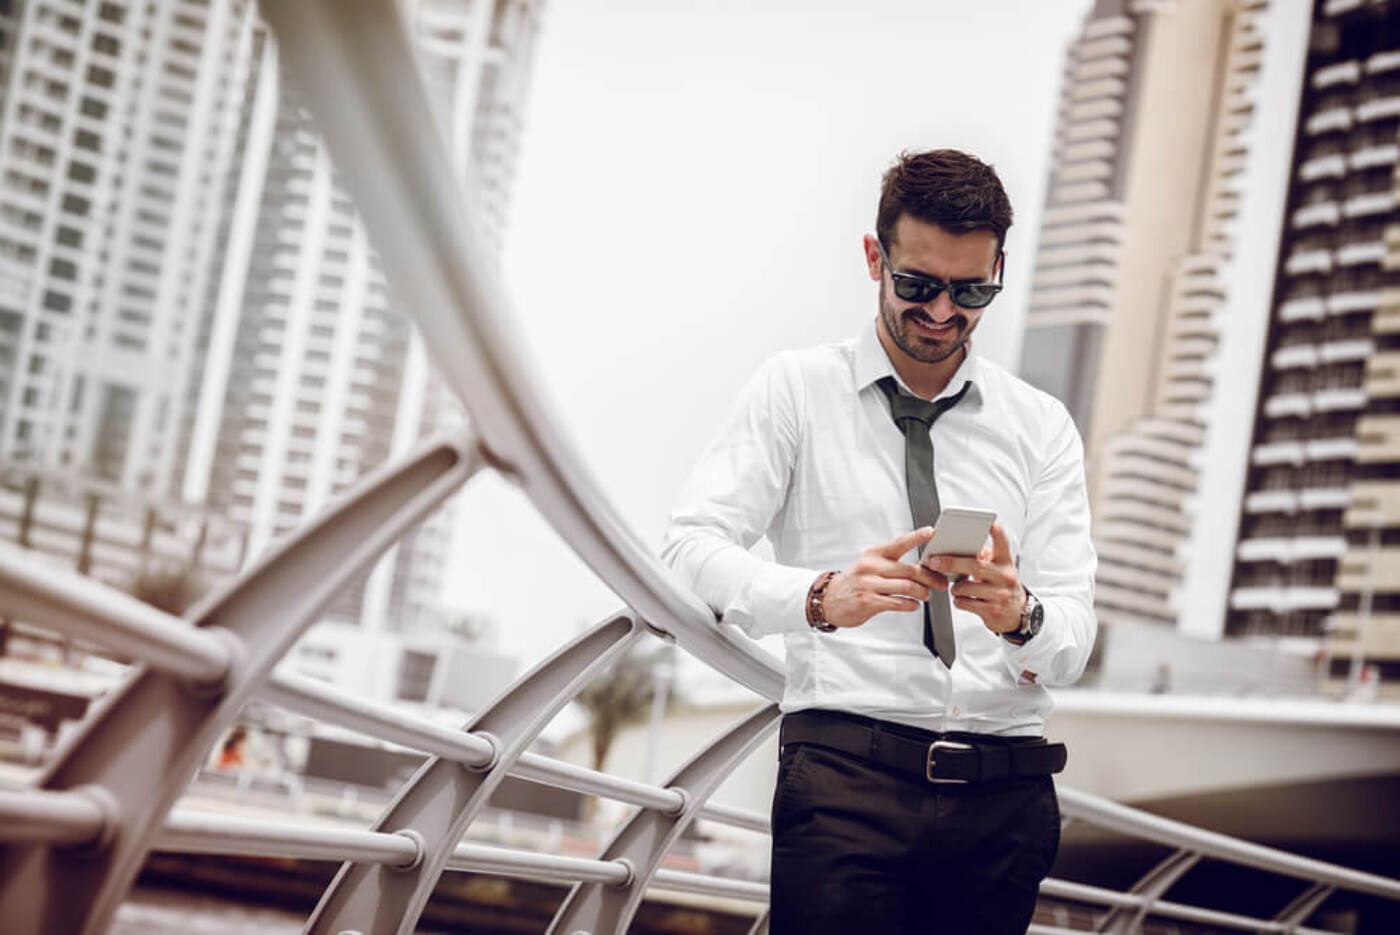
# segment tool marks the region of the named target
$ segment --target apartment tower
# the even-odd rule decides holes
[[[311,117],[281,78],[277,50],[252,0],[150,0],[146,2],[29,0],[0,5],[0,459],[92,474],[149,495],[209,506],[248,528],[248,557],[311,517],[365,472],[463,419],[444,387],[433,378],[408,310],[398,306]],[[421,74],[488,249],[499,252],[542,4],[535,0],[407,0],[399,6],[416,44]],[[336,605],[335,616],[376,629],[403,627],[438,598],[450,516],[442,511],[419,526]]]
[[[1021,366],[1023,376],[1065,401],[1084,436],[1099,567],[1095,602],[1102,621],[1159,623],[1205,639],[1221,636],[1234,530],[1243,476],[1246,434],[1256,387],[1286,182],[1287,158],[1276,140],[1291,137],[1308,15],[1305,0],[1234,0],[1217,3],[1098,0],[1069,52]]]
[[[1231,635],[1291,636],[1320,641],[1338,680],[1358,676],[1363,666],[1375,666],[1383,680],[1400,677],[1400,211],[1397,199],[1397,166],[1400,162],[1400,13],[1395,2],[1319,0],[1313,13],[1287,199],[1287,213],[1275,277],[1257,410],[1249,431],[1249,460],[1226,628]]]

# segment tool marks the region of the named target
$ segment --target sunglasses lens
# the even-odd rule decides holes
[[[998,285],[989,283],[974,283],[972,284],[960,284],[953,287],[950,292],[950,297],[956,305],[967,308],[982,308],[989,304],[1001,289]]]
[[[942,286],[930,282],[926,280],[910,276],[896,275],[893,280],[895,294],[904,301],[916,303],[925,303],[933,300],[942,290]]]

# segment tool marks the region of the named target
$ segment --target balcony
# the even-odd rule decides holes
[[[1359,312],[1373,312],[1379,307],[1381,299],[1381,293],[1377,290],[1339,292],[1330,296],[1326,302],[1326,310],[1328,315],[1341,315]]]
[[[1266,610],[1279,614],[1305,610],[1333,610],[1340,605],[1340,590],[1328,587],[1266,586],[1236,588],[1230,594],[1230,607],[1235,610]]]
[[[1359,170],[1396,164],[1400,159],[1400,145],[1394,144],[1369,144],[1361,148],[1353,151],[1348,160],[1350,167],[1354,170]]]
[[[1310,182],[1323,178],[1344,178],[1347,170],[1347,161],[1345,155],[1341,153],[1332,153],[1327,155],[1314,157],[1304,162],[1299,166],[1298,175],[1300,179],[1306,182]]]
[[[1131,66],[1125,57],[1116,55],[1108,55],[1103,57],[1081,61],[1071,68],[1071,79],[1076,84],[1109,77],[1126,79],[1131,73]]]
[[[1067,112],[1068,119],[1073,123],[1103,119],[1110,119],[1116,121],[1121,117],[1124,109],[1121,101],[1112,97],[1081,101],[1070,107]]]
[[[1070,124],[1065,132],[1065,139],[1069,142],[1073,142],[1089,140],[1112,140],[1117,138],[1119,134],[1119,121],[1108,119],[1098,119],[1079,123]]]
[[[1107,98],[1121,98],[1126,94],[1127,82],[1117,77],[1109,77],[1074,85],[1070,90],[1070,100],[1076,102]],[[1128,50],[1124,48],[1123,52],[1114,54],[1126,54]],[[1128,46],[1127,42],[1122,42],[1122,46]]]
[[[1086,24],[1083,30],[1084,39],[1079,48],[1081,55],[1085,55],[1091,43],[1113,37],[1116,42],[1129,43],[1125,37],[1133,34],[1135,26],[1133,18],[1125,15],[1117,15],[1096,18]]]
[[[1114,436],[1103,447],[1109,459],[1104,469],[1107,475],[1114,474],[1113,464],[1116,459],[1125,455],[1139,455],[1155,459],[1165,464],[1189,469],[1192,465],[1194,447],[1172,439],[1158,437],[1151,434],[1138,431],[1130,432]]]
[[[1107,286],[1075,286],[1066,288],[1040,289],[1033,290],[1029,307],[1032,311],[1070,307],[1091,309],[1096,306],[1106,310],[1112,307],[1115,294],[1114,290]],[[1093,312],[1087,311],[1085,318],[1093,318]]]
[[[1296,251],[1289,256],[1285,264],[1285,273],[1295,276],[1307,273],[1329,273],[1333,266],[1333,257],[1331,251],[1324,249],[1305,249]]]
[[[1395,49],[1375,53],[1366,61],[1366,70],[1368,75],[1374,75],[1400,69],[1400,49]]]
[[[1339,558],[1345,553],[1347,546],[1345,536],[1290,536],[1262,537],[1242,540],[1238,544],[1236,551],[1237,558],[1243,562],[1273,561],[1282,564],[1304,561]]]
[[[1305,124],[1305,131],[1307,135],[1318,135],[1329,132],[1350,130],[1353,120],[1350,109],[1345,106],[1338,106],[1315,114],[1308,118]]]
[[[1096,597],[1100,596],[1101,589],[1106,586],[1123,594],[1133,593],[1138,600],[1151,596],[1164,603],[1173,589],[1180,583],[1179,575],[1158,573],[1127,565],[1120,565],[1113,562],[1110,556],[1100,552],[1100,562],[1096,575]]]
[[[1289,440],[1259,444],[1255,446],[1251,455],[1251,460],[1253,464],[1261,466],[1284,464],[1300,465],[1306,462],[1304,444],[1301,440]]]
[[[1280,370],[1316,367],[1319,361],[1318,347],[1313,344],[1300,344],[1284,347],[1276,350],[1270,359],[1270,367],[1275,370]]]
[[[1306,510],[1343,509],[1347,508],[1352,502],[1352,488],[1343,487],[1313,487],[1305,488],[1298,492],[1299,507]]]
[[[1336,250],[1336,263],[1341,266],[1353,266],[1371,264],[1379,264],[1385,260],[1388,248],[1384,240],[1346,244]]]
[[[1356,411],[1366,408],[1369,398],[1367,391],[1362,387],[1329,389],[1316,391],[1312,396],[1312,409],[1317,412]]]
[[[1051,203],[1057,205],[1099,201],[1107,197],[1111,192],[1110,186],[1105,183],[1097,181],[1063,184],[1057,184],[1052,188],[1050,197]]]
[[[1249,514],[1272,513],[1283,513],[1292,514],[1297,512],[1299,507],[1299,492],[1291,489],[1272,489],[1252,492],[1245,497],[1244,511]]]
[[[1354,84],[1359,80],[1361,73],[1361,63],[1355,59],[1338,63],[1316,70],[1313,75],[1312,86],[1316,89],[1321,89],[1340,84]]]
[[[1331,438],[1309,440],[1304,446],[1306,461],[1356,460],[1358,449],[1358,443],[1355,437],[1335,437]]]
[[[1379,214],[1387,214],[1394,211],[1397,205],[1396,194],[1392,191],[1384,191],[1355,196],[1344,202],[1342,212],[1348,218],[1353,218]]]
[[[1364,360],[1372,355],[1376,348],[1374,340],[1366,337],[1325,342],[1319,346],[1319,356],[1322,363],[1329,363]]]
[[[1389,95],[1374,98],[1357,105],[1355,111],[1356,121],[1361,122],[1370,122],[1393,118],[1400,117],[1400,94],[1387,94]]]
[[[1270,418],[1280,418],[1288,416],[1304,417],[1311,414],[1313,408],[1311,396],[1307,393],[1286,393],[1274,395],[1266,400],[1263,408],[1266,416]]]

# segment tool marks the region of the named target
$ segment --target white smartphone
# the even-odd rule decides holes
[[[924,558],[940,555],[977,556],[985,544],[997,514],[993,511],[980,509],[949,507],[941,511],[935,526],[934,536],[925,546],[922,553]],[[959,576],[949,575],[951,579]]]

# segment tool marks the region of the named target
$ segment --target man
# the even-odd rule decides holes
[[[1080,439],[1063,405],[977,355],[971,335],[1000,287],[1011,205],[993,168],[962,152],[938,150],[902,156],[884,177],[875,234],[864,236],[864,263],[879,287],[876,320],[853,341],[776,355],[747,385],[728,424],[695,469],[672,516],[662,556],[722,618],[756,636],[783,634],[787,669],[773,825],[771,930],[774,935],[879,932],[999,933],[1025,931],[1059,843],[1059,815],[1051,774],[1064,766],[1064,748],[1040,737],[1052,703],[1045,687],[1073,683],[1083,671],[1097,628],[1091,605],[1094,567]],[[941,504],[996,511],[989,544],[977,556],[920,555]],[[773,546],[774,562],[748,551],[765,534]]]

